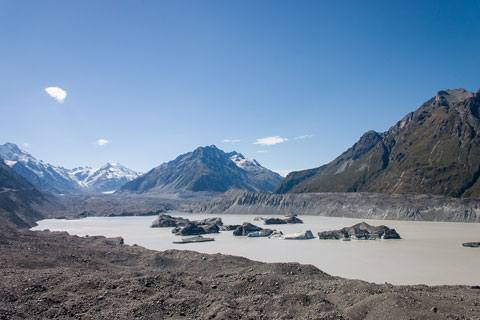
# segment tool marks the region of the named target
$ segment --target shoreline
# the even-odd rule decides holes
[[[295,262],[311,264],[322,270],[335,275],[378,283],[390,282],[399,285],[423,284],[432,285],[479,285],[473,265],[480,262],[477,258],[475,249],[461,247],[464,241],[474,241],[480,225],[468,223],[451,223],[396,221],[387,222],[378,220],[374,221],[359,219],[311,216],[301,216],[306,224],[267,226],[252,220],[258,215],[236,215],[226,214],[221,216],[225,224],[240,224],[247,221],[259,226],[282,230],[286,233],[293,233],[311,229],[316,236],[318,231],[333,230],[352,225],[362,221],[375,225],[384,224],[397,230],[403,238],[402,240],[355,240],[348,242],[337,240],[300,240],[291,242],[273,239],[259,238],[234,237],[229,230],[207,235],[216,239],[215,243],[187,244],[184,249],[207,253],[217,253],[230,254],[264,262]],[[171,243],[182,238],[171,233],[171,228],[149,228],[154,217],[93,217],[83,221],[59,221],[53,220],[33,229],[40,230],[45,229],[66,231],[81,236],[96,234],[112,237],[123,236],[127,244],[138,244],[147,248],[160,251],[181,248]],[[196,221],[213,216],[205,214],[176,213]],[[452,233],[456,238],[443,239],[446,234]],[[473,263],[464,264],[465,260]],[[449,259],[445,256],[457,258]]]

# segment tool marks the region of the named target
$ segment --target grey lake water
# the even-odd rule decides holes
[[[103,235],[109,237],[122,236],[127,244],[136,244],[150,249],[159,250],[173,249],[190,250],[206,253],[220,253],[247,257],[254,260],[266,262],[298,262],[304,264],[311,264],[332,275],[381,283],[388,282],[394,284],[426,284],[430,285],[453,284],[480,285],[480,248],[462,248],[462,242],[480,241],[480,224],[468,223],[394,221],[342,218],[315,216],[299,216],[305,224],[267,226],[268,228],[280,230],[285,234],[300,232],[310,229],[316,236],[319,231],[338,229],[364,221],[373,225],[383,224],[391,228],[395,228],[402,238],[401,240],[357,240],[347,241],[314,239],[310,240],[284,240],[260,238],[235,237],[230,230],[208,236],[216,239],[212,242],[185,244],[175,244],[171,242],[182,238],[171,234],[171,228],[149,228],[156,216],[144,217],[95,217],[76,220],[62,220],[50,219],[39,221],[34,230],[66,231],[71,234],[81,236]],[[249,222],[262,226],[263,222],[254,220],[254,215],[217,215],[176,213],[171,215],[183,216],[193,220],[220,216],[225,224],[238,224]]]

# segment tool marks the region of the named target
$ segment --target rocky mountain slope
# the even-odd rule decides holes
[[[34,186],[4,163],[4,159],[0,158],[0,211],[1,223],[23,227],[29,227],[34,225],[36,221],[42,219],[45,213],[59,208],[60,206],[55,197],[47,192],[43,192],[34,187]]]
[[[189,192],[210,192],[217,193],[224,192],[232,188],[251,190],[261,190],[272,191],[281,180],[281,176],[263,167],[254,160],[249,160],[237,152],[227,153],[213,146],[200,147],[193,151],[178,157],[174,160],[163,164],[121,187],[118,192],[143,193],[166,193]]]
[[[127,182],[139,176],[139,173],[133,171],[117,163],[107,164],[99,168],[81,167],[73,169],[69,169],[54,166],[37,159],[33,156],[12,143],[6,143],[0,146],[0,157],[3,157],[8,165],[38,188],[44,190],[57,194],[78,194],[93,193],[112,192]]]
[[[240,190],[231,190],[215,198],[200,203],[184,205],[180,210],[201,213],[254,214],[259,215],[282,214],[317,215],[339,217],[397,220],[434,221],[480,222],[480,199],[460,199],[443,196],[421,195],[403,195],[397,194],[393,195],[374,193],[309,193],[287,194],[274,194],[266,192],[252,192]]]
[[[277,193],[333,192],[374,192],[396,194],[433,194],[457,197],[480,197],[480,120],[479,116],[480,106],[480,92],[475,94],[462,89],[441,91],[415,111],[410,113],[384,133],[369,131],[362,136],[359,141],[329,164],[313,169],[290,173],[276,189]]]

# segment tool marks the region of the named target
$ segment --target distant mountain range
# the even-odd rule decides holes
[[[73,169],[57,167],[36,159],[13,143],[0,144],[0,155],[6,164],[38,188],[58,194],[89,194],[111,192],[141,194],[154,194],[221,193],[231,189],[240,189],[250,191],[273,191],[277,193],[350,192],[369,192],[395,194],[421,194],[444,195],[454,197],[480,197],[480,92],[474,93],[461,89],[441,91],[415,111],[410,113],[384,133],[368,131],[351,147],[330,163],[316,168],[291,173],[284,179],[279,175],[261,166],[257,161],[248,159],[238,152],[226,153],[213,145],[199,148],[191,152],[181,155],[174,160],[163,164],[142,175],[118,164],[107,164],[100,168],[81,167]]]
[[[192,152],[181,155],[174,160],[156,167],[145,174],[123,185],[118,192],[137,193],[155,193],[162,194],[188,192],[208,192],[221,193],[233,188],[254,191],[263,190],[272,192],[282,179],[280,175],[261,166],[257,161],[247,159],[241,154],[236,152],[226,153],[212,145],[198,148]]]
[[[275,190],[276,193],[335,192],[368,192],[408,194],[424,194],[445,195],[455,197],[480,197],[480,91],[475,94],[462,89],[441,91],[415,111],[408,114],[386,132],[380,133],[373,131],[366,132],[353,146],[330,163],[317,168],[290,173]]]
[[[37,159],[33,156],[12,143],[6,143],[0,146],[0,155],[8,166],[24,177],[37,188],[57,194],[87,194],[107,192],[112,192],[127,182],[137,178],[140,174],[125,167],[117,163],[108,163],[100,168],[80,167],[73,169],[68,169],[61,167],[54,166]]]

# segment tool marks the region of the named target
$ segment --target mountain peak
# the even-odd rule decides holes
[[[199,150],[221,150],[218,148],[213,144],[211,145],[205,146],[201,146],[195,149],[194,151]]]
[[[199,191],[206,192],[224,192],[231,188],[250,190],[273,190],[282,178],[277,174],[260,166],[258,162],[249,160],[237,152],[226,153],[214,145],[200,147],[191,152],[179,156],[174,160],[157,167],[140,177],[128,183],[121,188],[121,192],[149,193],[170,193],[195,192]]]
[[[449,89],[438,91],[435,97],[435,102],[440,103],[445,103],[449,105],[462,101],[473,96],[474,94],[462,88],[458,88],[460,89]]]
[[[19,148],[16,144],[10,142],[6,142],[4,145],[0,145],[0,155],[4,155],[2,156],[7,160],[17,160],[21,157],[23,157],[30,154]],[[9,159],[12,158],[15,157],[15,159]]]
[[[13,150],[19,150],[17,151],[21,152],[20,148],[15,143],[7,142],[3,145],[6,146],[12,149]]]

